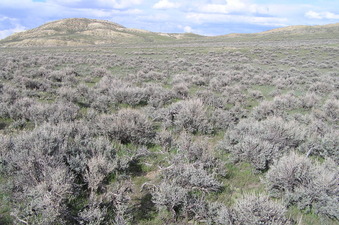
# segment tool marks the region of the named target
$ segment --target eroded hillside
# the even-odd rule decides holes
[[[170,34],[156,33],[144,30],[127,28],[112,22],[102,20],[79,18],[74,18],[72,19],[64,19],[48,23],[34,29],[14,34],[0,41],[0,46],[9,47],[19,47],[40,46],[44,47],[49,46],[81,46],[111,44],[109,45],[118,44],[124,44],[131,43],[135,44],[140,43],[169,41],[179,39],[190,39],[199,37],[199,35],[181,34]]]

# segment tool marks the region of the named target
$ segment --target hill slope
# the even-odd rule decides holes
[[[339,39],[339,22],[334,24],[322,25],[310,26],[300,25],[294,26],[290,26],[279,28],[274,29],[258,33],[244,34],[237,33],[212,37],[212,39],[219,40],[240,40],[247,39],[254,40],[252,39],[269,40],[287,40],[291,39],[295,40],[300,39],[304,40],[309,39]]]
[[[134,43],[160,41],[173,40],[183,38],[191,38],[199,35],[179,34],[168,34],[156,33],[144,30],[126,28],[118,24],[111,22],[102,20],[79,18],[73,18],[71,19],[64,19],[48,23],[34,29],[14,34],[0,41],[0,46],[7,47],[43,46],[79,46],[86,45],[109,44]]]
[[[224,41],[234,41],[259,40],[264,41],[268,40],[309,39],[338,39],[339,35],[339,23],[319,26],[292,26],[280,28],[258,33],[250,34],[233,34],[211,37],[207,37],[194,34],[179,34],[157,33],[139,29],[131,29],[112,22],[102,20],[79,18],[73,18],[71,19],[64,19],[48,23],[34,29],[14,34],[0,41],[0,47],[20,47],[39,46],[43,47],[52,46],[75,46],[111,44],[148,43],[181,40],[185,40]]]

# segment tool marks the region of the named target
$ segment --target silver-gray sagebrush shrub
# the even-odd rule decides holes
[[[262,121],[256,121],[252,119],[247,119],[241,120],[239,124],[238,124],[227,132],[224,140],[220,145],[221,148],[231,153],[234,160],[248,161],[253,165],[256,170],[267,170],[274,160],[284,153],[297,148],[305,141],[305,132],[303,127],[297,121],[286,121],[279,117],[271,117]]]
[[[321,164],[303,155],[292,152],[289,154],[285,155],[275,162],[266,175],[266,181],[267,187],[271,194],[283,197],[288,205],[296,204],[301,209],[312,211],[321,215],[335,220],[339,220],[339,211],[338,207],[339,201],[339,170],[337,166],[332,160],[328,159]]]
[[[204,134],[212,132],[212,127],[209,122],[207,114],[207,108],[204,104],[200,99],[188,99],[190,100],[185,100],[172,104],[169,108],[166,117],[167,117],[165,122],[167,126],[173,126],[179,130],[185,130],[189,132],[194,134],[199,133],[204,133]]]
[[[123,109],[112,115],[103,115],[98,119],[97,124],[100,133],[104,135],[108,135],[112,139],[120,140],[119,141],[124,144],[130,143],[141,144],[151,144],[154,140],[155,136],[155,132],[152,124],[148,117],[138,110],[134,109]]]
[[[286,212],[285,206],[278,202],[270,199],[268,196],[261,194],[245,194],[242,198],[238,199],[232,209],[233,213],[234,224],[239,225],[256,225],[260,224],[275,225],[283,225],[292,224],[290,220],[285,216]]]

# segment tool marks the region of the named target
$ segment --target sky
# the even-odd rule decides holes
[[[0,40],[14,33],[34,28],[52,21],[67,18],[84,18],[108,20],[130,28],[144,29],[155,32],[178,33],[190,32],[208,36],[235,33],[252,33],[264,31],[280,27],[294,25],[321,25],[339,22],[339,0],[288,0],[282,1],[266,0],[151,0],[31,0],[0,0]]]

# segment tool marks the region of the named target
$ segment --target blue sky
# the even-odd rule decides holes
[[[34,28],[48,22],[60,19],[81,17],[82,18],[103,19],[118,23],[126,27],[144,29],[156,32],[178,33],[191,32],[206,35],[219,35],[233,33],[249,33],[258,32],[289,25],[319,25],[339,22],[339,0],[287,0],[283,1],[265,0],[195,0],[191,1],[185,0],[67,0],[0,0],[0,39],[14,33]]]

